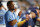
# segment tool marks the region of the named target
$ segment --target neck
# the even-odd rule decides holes
[[[15,11],[11,10],[12,13]]]

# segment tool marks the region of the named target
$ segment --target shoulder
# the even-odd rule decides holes
[[[7,15],[11,15],[11,12],[8,11],[4,14]]]

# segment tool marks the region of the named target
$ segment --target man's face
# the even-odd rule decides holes
[[[29,14],[26,14],[26,20],[29,20],[30,16],[29,18]]]
[[[9,5],[9,9],[12,10],[14,10],[14,3],[12,1]]]
[[[29,18],[29,14],[26,14],[26,18]]]
[[[32,18],[35,18],[36,16],[37,15],[33,12],[31,12],[32,16]]]
[[[22,13],[22,12],[21,10],[19,13],[20,17]]]

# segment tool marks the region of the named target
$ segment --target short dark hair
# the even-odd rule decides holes
[[[40,8],[39,9],[40,11]]]
[[[7,3],[7,7],[9,4],[12,4],[10,3],[14,1],[8,1]]]
[[[0,0],[0,7],[2,7],[2,4]]]

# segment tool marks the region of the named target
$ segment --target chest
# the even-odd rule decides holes
[[[5,14],[4,11],[0,11],[0,16]]]
[[[14,15],[11,15],[12,18],[11,19],[15,20],[16,19]]]

